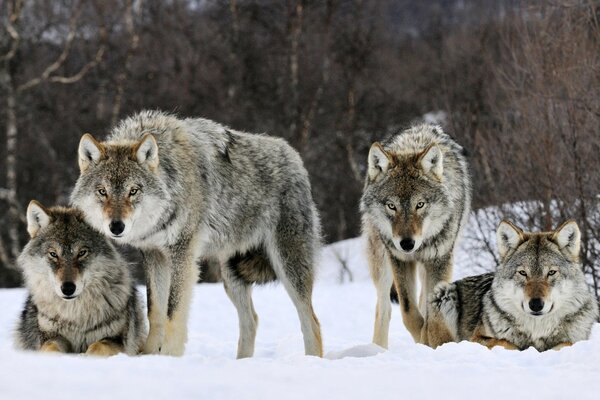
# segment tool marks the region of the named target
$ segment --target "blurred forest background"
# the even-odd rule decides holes
[[[360,232],[358,205],[370,144],[422,119],[442,124],[469,152],[474,184],[474,222],[482,234],[473,236],[473,251],[495,253],[487,231],[493,230],[501,217],[510,217],[526,228],[549,229],[568,217],[576,218],[584,234],[583,263],[591,283],[598,294],[600,235],[598,199],[600,157],[600,3],[592,0],[513,1],[503,0],[102,0],[0,0],[0,287],[20,284],[13,261],[26,240],[24,209],[33,197],[48,205],[66,202],[78,174],[76,150],[81,134],[87,131],[103,138],[118,119],[143,108],[158,108],[186,116],[202,116],[249,132],[263,132],[285,138],[300,152],[311,175],[315,199],[321,212],[326,242],[357,236]]]

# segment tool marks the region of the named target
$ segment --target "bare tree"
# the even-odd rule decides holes
[[[21,108],[19,103],[24,93],[44,83],[72,84],[79,81],[102,60],[104,52],[104,46],[100,45],[92,59],[83,65],[78,71],[71,74],[63,74],[61,70],[70,54],[77,35],[77,29],[82,10],[83,2],[74,2],[71,8],[66,36],[54,39],[61,43],[62,49],[56,58],[35,75],[22,82],[17,81],[16,77],[17,73],[16,68],[23,67],[21,63],[17,64],[13,62],[19,51],[24,39],[22,33],[22,21],[27,6],[23,0],[8,0],[5,5],[6,17],[4,24],[4,28],[8,38],[7,43],[8,51],[0,57],[0,85],[5,92],[6,154],[6,188],[0,188],[0,197],[8,206],[8,246],[4,242],[0,234],[0,257],[3,265],[10,266],[19,253],[20,249],[21,230],[23,219],[23,212],[19,202],[17,173],[18,175],[17,154],[19,136],[18,123],[18,113]]]

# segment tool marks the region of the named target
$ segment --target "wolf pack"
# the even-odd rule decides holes
[[[180,356],[185,352],[190,304],[199,273],[198,260],[209,259],[219,264],[225,292],[237,310],[239,322],[238,359],[254,355],[258,319],[252,300],[253,285],[281,281],[298,313],[306,355],[323,356],[323,344],[320,325],[312,304],[315,270],[321,243],[320,223],[307,172],[299,155],[284,139],[234,130],[210,120],[195,118],[184,119],[161,111],[143,111],[121,121],[103,142],[83,134],[78,149],[79,174],[68,207],[46,207],[33,199],[25,212],[30,239],[17,260],[29,293],[16,328],[15,343],[19,349],[48,352],[81,353],[97,356],[152,354]],[[371,146],[360,208],[368,265],[377,292],[373,342],[387,349],[392,302],[398,301],[405,327],[416,342],[435,348],[447,342],[472,341],[491,348],[556,350],[588,338],[599,315],[597,298],[589,289],[580,263],[581,234],[576,221],[569,220],[550,232],[526,232],[509,221],[500,221],[497,230],[498,265],[496,271],[452,282],[454,249],[471,210],[471,180],[465,150],[437,125],[419,124]],[[122,256],[118,246],[126,244],[140,249],[146,280],[147,307],[140,300],[128,262]]]

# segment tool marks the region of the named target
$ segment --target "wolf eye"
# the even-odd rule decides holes
[[[557,272],[557,270],[551,270],[548,272],[548,276],[552,276],[556,274]]]
[[[425,203],[421,201],[422,202],[418,202],[416,206],[416,209],[420,209],[424,207]]]
[[[396,210],[396,206],[391,202],[387,202],[386,205],[390,210]]]
[[[132,188],[129,193],[130,196],[133,196],[137,194],[139,190],[138,188]]]
[[[527,273],[523,270],[519,270],[518,273],[523,276],[526,277],[527,275]]]
[[[98,193],[102,196],[106,196],[107,194],[107,193],[106,189],[102,188],[100,188],[99,190],[98,188]]]
[[[81,249],[83,250],[79,251],[78,256],[79,258],[83,257],[87,254],[87,250],[85,249]]]
[[[58,258],[58,256],[56,252],[52,251],[50,251],[49,254],[52,258]]]

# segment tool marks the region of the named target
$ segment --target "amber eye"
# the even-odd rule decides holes
[[[424,207],[425,203],[423,202],[418,202],[416,206],[416,209],[420,209]]]
[[[394,210],[394,211],[396,210],[396,206],[391,202],[387,202],[386,206],[387,204],[387,206],[390,210]]]
[[[58,256],[56,252],[52,251],[50,251],[49,254],[52,258],[58,258]]]
[[[99,190],[98,188],[98,193],[102,196],[106,196],[107,194],[107,193],[106,189],[102,188],[100,188]]]
[[[556,274],[558,272],[555,270],[551,270],[548,272],[548,276],[552,276]]]
[[[129,193],[130,196],[133,196],[137,194],[139,190],[138,188],[132,188]]]
[[[78,256],[80,258],[85,257],[83,256],[87,255],[88,251],[85,249],[81,249],[83,250],[79,251]]]
[[[526,277],[527,275],[527,274],[524,270],[520,270],[517,272],[521,275]]]

